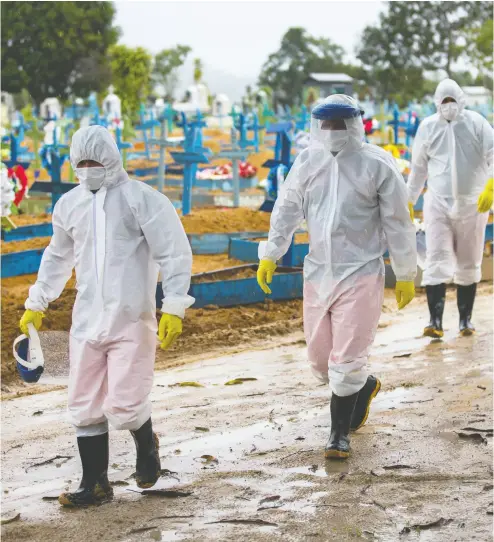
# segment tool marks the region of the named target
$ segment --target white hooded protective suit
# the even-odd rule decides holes
[[[322,381],[329,381],[332,391],[339,396],[351,395],[361,389],[368,377],[365,368],[369,347],[373,342],[382,306],[384,279],[383,254],[388,247],[397,280],[412,281],[416,274],[416,248],[415,229],[408,214],[406,186],[392,156],[378,147],[365,143],[362,117],[345,120],[347,131],[322,130],[321,121],[311,117],[310,146],[296,158],[274,206],[265,257],[277,261],[288,249],[294,232],[305,217],[308,227],[310,249],[304,263],[304,329],[308,346],[309,361],[314,375]],[[347,104],[358,108],[357,102],[346,95],[333,95],[324,102]],[[335,157],[330,151],[341,148]]]
[[[53,237],[43,256],[36,283],[30,289],[26,309],[45,312],[49,303],[58,298],[75,267],[77,295],[74,307],[70,337],[69,415],[81,437],[106,432],[107,420],[117,429],[137,429],[150,417],[151,407],[148,397],[152,387],[157,331],[155,292],[159,272],[162,278],[164,296],[162,311],[184,318],[185,311],[195,300],[187,294],[190,283],[192,256],[190,246],[179,218],[170,201],[163,195],[141,182],[130,180],[122,165],[120,153],[109,131],[99,125],[78,130],[73,136],[70,154],[71,163],[74,170],[81,160],[95,160],[105,167],[105,177],[101,188],[94,194],[89,190],[85,181],[62,197],[53,210]]]
[[[488,178],[492,176],[493,131],[486,119],[476,112],[464,110],[465,102],[464,93],[455,81],[447,79],[439,83],[434,97],[437,113],[424,119],[419,126],[412,150],[412,167],[408,182],[409,201],[416,203],[427,179],[427,191],[424,197],[424,219],[427,243],[426,260],[422,283],[425,287],[453,281],[459,285],[469,285],[480,281],[485,229],[489,213],[478,214],[477,201]],[[450,123],[444,118],[441,103],[447,97],[453,98],[458,105],[458,114]]]

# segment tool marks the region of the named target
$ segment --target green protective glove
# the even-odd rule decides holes
[[[483,213],[488,212],[491,208],[493,203],[494,189],[494,178],[490,178],[487,182],[483,190],[478,199],[478,212]]]
[[[415,296],[415,287],[413,281],[397,281],[395,289],[396,300],[398,304],[398,309],[400,310],[410,303]]]
[[[160,320],[158,337],[161,342],[160,347],[163,351],[164,350],[168,349],[182,333],[182,319],[175,315],[164,313]]]
[[[36,330],[39,330],[42,324],[42,319],[45,317],[43,312],[34,311],[27,309],[24,313],[20,321],[19,326],[21,331],[24,335],[29,336],[28,328],[28,324],[33,324]]]
[[[277,267],[277,264],[271,260],[267,259],[261,259],[258,267],[257,276],[257,281],[260,287],[265,294],[272,294],[271,290],[268,286],[268,284],[271,284],[273,275]]]
[[[414,221],[414,207],[413,203],[409,202],[408,203],[408,208],[411,220]]]

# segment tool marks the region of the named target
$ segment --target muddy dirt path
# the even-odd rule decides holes
[[[300,332],[282,338],[276,346],[211,359],[157,373],[153,392],[154,420],[160,439],[162,467],[169,470],[155,488],[182,491],[164,496],[139,495],[132,481],[134,449],[128,432],[111,432],[110,479],[115,484],[115,501],[97,508],[78,511],[64,511],[52,497],[78,483],[80,469],[73,432],[63,421],[66,391],[58,391],[6,401],[2,405],[2,518],[21,517],[1,527],[4,541],[62,542],[78,541],[131,542],[158,540],[217,541],[345,541],[349,540],[408,541],[492,541],[492,286],[483,287],[476,302],[475,317],[478,333],[472,338],[457,338],[457,309],[448,301],[444,341],[432,342],[419,336],[425,321],[425,303],[413,303],[408,311],[385,313],[372,353],[371,370],[383,380],[383,389],[374,402],[368,424],[353,436],[353,457],[345,463],[325,462],[322,451],[330,420],[328,390],[313,379],[304,361],[305,350]],[[256,378],[238,385],[224,385],[233,378]],[[195,381],[204,387],[176,387],[177,382]]]

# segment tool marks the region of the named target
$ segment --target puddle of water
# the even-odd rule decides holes
[[[327,476],[331,476],[337,474],[348,473],[350,468],[347,462],[343,461],[336,461],[326,460],[324,466],[325,472]]]
[[[205,433],[203,437],[198,434],[180,435],[180,439],[172,442],[161,439],[161,455],[165,453],[171,455],[166,459],[173,462],[173,451],[178,448],[182,451],[178,460],[183,464],[184,460],[189,460],[190,466],[194,466],[193,458],[206,454],[216,456],[220,461],[238,461],[243,452],[242,462],[249,461],[249,453],[253,445],[256,453],[272,450],[277,450],[294,443],[296,437],[300,435],[299,422],[310,421],[309,429],[313,429],[313,423],[317,422],[317,418],[323,416],[323,407],[329,407],[329,400],[327,405],[317,406],[307,410],[298,412],[296,416],[296,423],[289,421],[295,417],[292,413],[284,416],[275,416],[269,419],[244,427],[235,428],[227,426],[223,432]],[[253,455],[252,460],[260,456]]]
[[[306,480],[293,480],[295,481],[288,482],[287,481],[286,486],[290,487],[301,488],[306,488],[313,487],[314,485],[315,484],[311,482]]]
[[[414,405],[413,401],[417,401],[417,404],[420,404],[419,401],[426,401],[431,398],[431,394],[425,394],[422,386],[409,388],[399,387],[387,392],[382,392],[373,400],[372,407],[380,411],[386,411],[392,408],[397,409],[410,407]]]
[[[307,498],[302,499],[298,499],[294,501],[284,503],[282,510],[285,511],[293,511],[299,513],[303,513],[313,515],[317,512],[323,510],[328,503],[322,504],[318,502],[329,494],[329,493],[325,491],[320,491],[318,492],[314,492],[307,496]],[[334,507],[339,507],[336,503]]]
[[[328,475],[325,469],[321,467],[321,469],[318,465],[299,467],[283,469],[285,473],[292,473],[308,475],[319,477],[327,477]]]
[[[170,542],[180,540],[184,540],[186,536],[185,534],[178,532],[174,530],[163,530],[160,532],[161,538],[154,538],[154,540],[160,540],[164,542]]]
[[[458,435],[452,432],[439,432],[438,435],[441,438],[449,442],[458,442]]]

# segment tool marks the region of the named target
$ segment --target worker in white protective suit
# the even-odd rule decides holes
[[[150,393],[152,387],[157,331],[155,294],[159,271],[164,294],[159,332],[162,349],[167,348],[181,332],[185,309],[195,301],[187,294],[190,284],[192,257],[190,246],[178,215],[168,199],[143,183],[129,179],[117,147],[109,131],[100,125],[77,130],[72,139],[70,161],[81,184],[62,197],[53,209],[53,237],[43,255],[36,283],[30,289],[20,327],[23,333],[27,333],[27,324],[33,323],[38,330],[49,304],[60,296],[75,267],[77,282],[77,296],[74,307],[70,337],[70,374],[68,392],[68,413],[76,431],[83,472],[82,483],[77,491],[60,495],[59,501],[68,507],[94,504],[111,499],[113,494],[107,478],[108,460],[108,421],[114,428],[130,430],[137,447],[136,482],[140,488],[152,487],[160,475],[159,441],[152,429]]]
[[[326,458],[348,458],[350,450],[349,431],[361,427],[367,419],[370,403],[380,389],[380,381],[365,370],[369,349],[374,339],[382,308],[385,272],[383,254],[389,249],[393,269],[397,279],[396,296],[400,310],[414,298],[414,278],[416,274],[416,250],[415,229],[408,214],[406,185],[392,157],[379,147],[364,143],[362,112],[357,102],[347,95],[332,95],[312,111],[310,145],[296,159],[274,206],[266,251],[259,265],[258,282],[265,293],[271,293],[269,287],[277,262],[287,251],[298,226],[305,218],[308,228],[310,249],[304,263],[304,328],[312,373],[322,382],[329,382],[331,390],[331,432],[325,451]]]
[[[422,284],[426,289],[431,322],[424,330],[424,335],[435,338],[443,337],[442,320],[445,302],[446,283],[454,282],[457,286],[457,302],[459,313],[459,326],[461,335],[471,335],[474,331],[471,319],[476,290],[476,284],[480,281],[486,223],[493,198],[492,172],[493,130],[487,121],[476,112],[464,110],[465,102],[464,93],[455,81],[447,79],[439,83],[435,95],[437,113],[426,118],[420,125],[413,144],[411,171],[408,182],[409,201],[415,205],[427,181],[427,191],[424,197],[424,219],[426,235],[426,258]]]

